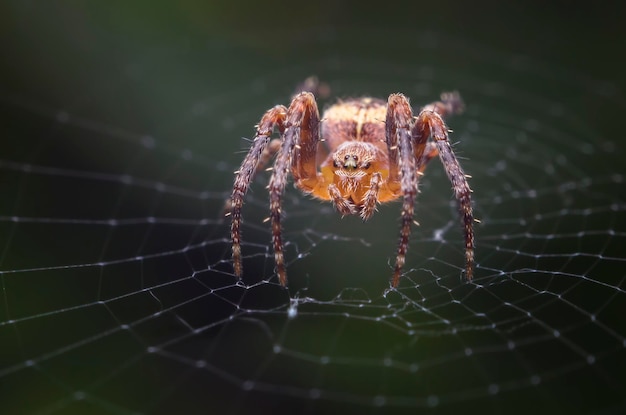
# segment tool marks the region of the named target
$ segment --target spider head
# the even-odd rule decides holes
[[[327,182],[333,183],[339,191],[343,199],[360,208],[364,202],[365,195],[371,188],[373,176],[376,175],[384,182],[388,176],[388,163],[385,152],[373,143],[361,141],[347,141],[338,146],[327,163],[322,168],[322,174],[326,176]]]
[[[371,143],[356,141],[348,141],[340,145],[333,154],[333,166],[334,174],[342,179],[360,179],[373,173],[376,162],[379,149]]]

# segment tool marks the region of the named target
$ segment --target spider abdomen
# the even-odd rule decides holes
[[[322,117],[321,132],[330,151],[333,151],[346,141],[361,141],[373,143],[381,149],[385,149],[385,122],[387,103],[379,99],[368,97],[353,98],[338,102],[325,110]]]

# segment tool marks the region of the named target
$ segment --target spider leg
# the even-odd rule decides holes
[[[442,93],[440,97],[441,101],[434,102],[427,105],[422,108],[419,112],[424,111],[433,111],[440,115],[442,118],[446,118],[448,116],[461,113],[464,111],[465,107],[464,103],[458,91],[451,92],[446,92]]]
[[[328,187],[328,192],[334,207],[342,216],[344,216],[357,213],[354,206],[348,199],[344,198],[337,186],[332,183]]]
[[[252,145],[240,168],[236,173],[233,189],[230,200],[232,257],[235,276],[241,277],[242,273],[241,246],[241,226],[242,218],[241,214],[244,196],[247,192],[255,174],[269,160],[270,156],[269,151],[278,149],[275,140],[268,146],[271,135],[276,126],[282,135],[284,128],[283,124],[288,110],[283,106],[276,106],[266,112],[259,123],[256,128],[256,133]]]
[[[428,163],[434,158],[438,156],[439,152],[435,143],[429,141],[421,152],[421,154],[416,154],[417,166],[417,172],[418,176],[422,176],[424,171],[426,168]],[[416,137],[413,138],[418,141]],[[428,138],[428,136],[425,137]]]
[[[439,154],[436,143],[428,142],[430,132],[420,131],[423,127],[417,123],[414,127],[413,135],[415,156],[418,163],[418,175],[421,175],[425,169],[428,162]],[[443,92],[440,97],[442,101],[435,101],[423,107],[418,113],[425,112],[436,112],[441,118],[445,118],[451,115],[463,113],[465,107],[464,103],[457,90],[452,92]]]
[[[474,221],[471,200],[471,191],[464,172],[455,156],[448,139],[448,129],[439,113],[431,110],[422,110],[417,117],[412,134],[417,142],[425,141],[432,135],[436,148],[436,153],[432,150],[421,159],[423,164],[419,166],[420,170],[424,169],[426,164],[434,155],[438,154],[453,188],[454,193],[459,205],[459,211],[463,223],[464,231],[466,267],[465,276],[469,282],[473,277],[474,259],[474,236],[473,225]]]
[[[282,140],[279,138],[275,138],[270,140],[268,144],[265,148],[262,153],[259,161],[257,165],[257,168],[254,174],[256,174],[261,171],[264,170],[265,166],[269,163],[272,158],[278,151],[282,145]],[[267,169],[271,171],[271,168]]]
[[[397,287],[402,269],[404,265],[413,218],[415,198],[418,191],[416,161],[410,127],[413,115],[408,99],[403,94],[391,94],[388,99],[386,119],[386,139],[389,152],[390,166],[390,180],[394,180],[396,176],[400,181],[403,198],[400,239],[397,252],[396,261],[392,282],[392,287]]]
[[[293,151],[290,164],[291,170],[296,186],[301,190],[308,193],[320,186],[322,179],[318,174],[317,163],[317,151],[320,140],[320,117],[316,102],[313,94],[309,92],[303,92],[295,97],[289,109],[294,125],[297,124],[298,134]]]
[[[311,92],[316,96],[320,98],[325,99],[329,97],[331,92],[330,88],[328,84],[319,80],[316,76],[310,76],[297,86],[293,95],[292,94],[292,99],[296,97],[299,93],[304,92]]]
[[[363,220],[366,220],[370,218],[376,210],[376,206],[378,201],[378,197],[382,180],[382,175],[378,172],[372,175],[370,182],[370,186],[365,195],[363,199],[363,204],[361,210],[360,215]]]
[[[315,164],[316,147],[319,140],[319,114],[313,93],[303,92],[295,97],[288,108],[284,126],[283,143],[277,154],[272,175],[269,183],[270,201],[270,217],[272,229],[272,235],[276,269],[281,285],[286,286],[287,278],[284,259],[281,223],[281,208],[282,198],[290,169],[299,188],[301,183],[317,183],[317,174]]]

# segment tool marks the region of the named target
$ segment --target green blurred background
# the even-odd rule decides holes
[[[28,358],[59,354],[60,361],[43,359],[35,375],[24,369],[0,374],[0,395],[11,413],[212,413],[227,409],[233,412],[285,410],[312,414],[321,409],[355,411],[349,399],[330,399],[329,407],[307,405],[287,391],[234,392],[226,385],[207,382],[193,366],[163,364],[141,347],[182,336],[177,322],[155,318],[153,327],[132,331],[131,336],[105,334],[125,323],[140,321],[132,314],[155,313],[159,308],[141,295],[144,287],[156,287],[173,275],[189,276],[206,262],[227,271],[228,249],[224,225],[190,234],[176,227],[160,231],[144,228],[113,238],[106,228],[75,231],[66,225],[60,234],[21,224],[17,232],[10,216],[85,219],[141,217],[217,218],[245,144],[262,112],[276,103],[286,103],[295,85],[313,73],[328,82],[338,96],[406,92],[416,104],[436,98],[439,91],[460,88],[468,105],[468,115],[449,123],[461,136],[480,120],[494,126],[524,119],[517,111],[532,106],[534,97],[561,102],[570,121],[553,129],[584,138],[591,130],[613,142],[604,156],[584,157],[565,140],[526,146],[532,160],[519,163],[508,179],[524,189],[557,189],[560,182],[625,173],[619,162],[626,146],[622,126],[626,34],[624,6],[619,2],[582,3],[513,1],[505,2],[422,1],[378,3],[353,2],[213,1],[8,1],[0,4],[0,75],[2,187],[2,271],[92,263],[152,253],[208,238],[223,241],[208,248],[205,261],[191,257],[138,269],[120,266],[121,280],[102,287],[118,273],[115,265],[78,271],[48,269],[45,273],[3,274],[1,369],[18,365]],[[330,299],[345,286],[361,286],[378,294],[387,287],[388,264],[397,236],[397,206],[384,210],[365,227],[330,215],[315,216],[318,204],[304,201],[300,210],[290,209],[290,219],[316,230],[349,236],[348,242],[326,243],[321,236],[301,236],[293,225],[291,237],[301,243],[297,249],[308,255],[307,237],[315,239],[313,253],[290,266],[294,286],[319,299]],[[372,322],[352,331],[334,320],[331,327],[314,318],[288,330],[281,313],[267,316],[269,330],[296,337],[294,349],[321,354],[315,346],[336,342],[334,353],[350,348],[379,356],[397,340]],[[176,352],[191,356],[218,337],[214,359],[246,379],[246,364],[254,365],[271,353],[268,349],[250,351],[256,344],[271,345],[257,325],[242,324],[219,333],[209,331]],[[484,174],[492,159],[505,157],[508,137],[489,143],[478,132],[459,144],[467,171],[474,175],[478,217],[515,218],[518,202],[497,211],[487,202],[501,190],[498,179]],[[499,401],[471,401],[484,412],[577,411],[576,403],[564,403],[564,396],[577,393],[560,383],[540,396],[541,408],[534,408],[533,393]],[[419,212],[425,234],[449,220],[448,197],[427,184],[422,203],[440,209]],[[106,189],[108,173],[149,179],[172,187],[161,200],[151,192]],[[354,364],[348,373],[329,367],[325,373],[343,393],[364,393],[371,372]],[[453,247],[413,246],[420,258],[442,257],[442,274],[462,261],[460,232]],[[50,170],[40,176],[19,174],[29,163],[100,174],[95,189],[89,182],[78,184]],[[509,260],[483,249],[478,258],[495,270],[543,268],[534,258]],[[97,306],[107,291],[132,294],[130,304],[119,309],[108,303],[102,316],[90,307],[74,316],[72,306]],[[432,373],[433,392],[461,382],[482,370],[471,366],[448,377],[449,373]],[[229,305],[213,304],[177,313],[206,328],[206,309],[228,316]],[[287,362],[271,380],[287,386],[310,377],[307,367],[294,367],[294,377]],[[261,301],[249,295],[241,302],[264,310],[289,302],[284,293],[272,291]],[[552,178],[545,178],[542,163],[562,151],[570,163]],[[181,304],[194,286],[158,293],[161,304]],[[259,187],[248,212],[251,223],[261,223],[265,198]],[[521,94],[500,104],[485,87],[500,85]],[[525,252],[550,251],[549,243],[529,240],[516,247]],[[211,193],[206,197],[167,200],[180,188]],[[593,206],[593,195],[581,191],[568,208]],[[402,406],[364,406],[369,413],[415,409],[412,403]],[[95,379],[95,400],[78,399],[74,394]],[[554,234],[577,230],[576,218],[562,218]],[[66,345],[85,338],[92,351],[62,351]],[[267,240],[268,231],[253,226],[246,234],[254,242]],[[441,410],[459,410],[473,394],[469,391]],[[406,393],[412,387],[392,377],[381,383]],[[449,347],[440,338],[420,351],[428,358],[428,352]],[[536,205],[527,201],[520,211],[551,209],[549,201]],[[434,168],[433,181],[448,190],[440,168]],[[599,227],[622,230],[623,216]],[[592,395],[583,397],[584,408],[601,408]],[[139,369],[126,371],[128,355],[137,357]],[[261,277],[271,276],[271,265],[261,259]],[[363,332],[378,331],[376,343],[363,339]],[[165,406],[153,405],[154,395],[167,395]],[[179,157],[194,159],[194,166],[180,168]],[[609,405],[618,413],[614,391],[609,391]],[[586,252],[586,244],[573,242],[573,251]],[[587,262],[572,272],[579,276],[590,266]],[[606,321],[618,325],[621,318],[616,312]],[[571,131],[577,119],[585,133]],[[15,330],[9,321],[27,319]],[[603,239],[606,254],[616,247]],[[539,99],[533,115],[544,112]],[[288,206],[299,206],[296,192]],[[486,359],[481,362],[486,373],[492,370]],[[140,147],[159,149],[146,155]],[[575,385],[586,384],[580,372]],[[610,276],[622,263],[606,269]],[[336,259],[338,246],[342,248],[340,264]],[[546,352],[546,361],[559,352]],[[482,234],[496,237],[504,231]],[[287,250],[294,259],[296,247]]]

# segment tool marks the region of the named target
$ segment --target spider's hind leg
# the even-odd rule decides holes
[[[292,97],[292,99],[302,92],[309,92],[313,94],[317,97],[322,99],[326,99],[330,96],[331,92],[330,86],[325,82],[319,80],[318,77],[313,75],[314,76],[310,76],[297,86]]]
[[[465,105],[458,91],[453,91],[451,92],[445,92],[440,95],[440,101],[433,102],[423,107],[419,112],[425,111],[429,112],[433,111],[440,115],[443,118],[453,115],[461,114],[465,110]]]

